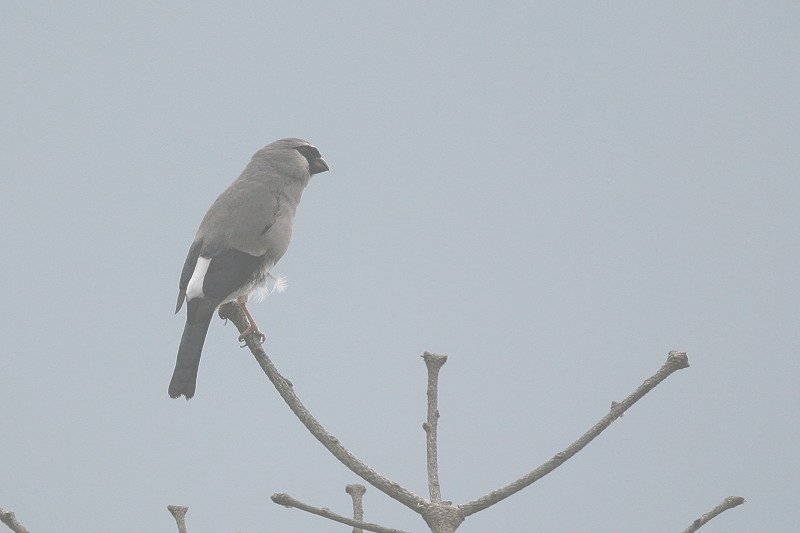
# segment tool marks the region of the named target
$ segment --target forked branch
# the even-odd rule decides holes
[[[535,469],[509,484],[472,501],[457,505],[442,500],[438,469],[437,435],[438,431],[438,374],[447,357],[428,353],[423,355],[428,371],[428,410],[425,425],[430,502],[380,475],[354,456],[320,425],[295,395],[290,382],[280,375],[262,348],[257,337],[252,335],[244,339],[262,369],[295,414],[306,427],[339,461],[376,488],[420,514],[434,533],[453,533],[466,517],[492,506],[547,475],[576,454],[598,436],[645,395],[676,371],[690,366],[685,352],[671,351],[662,367],[622,401],[612,403],[611,411],[569,446]],[[382,533],[398,531],[335,514],[327,509],[316,508],[298,501],[285,494],[277,494],[272,497],[274,502],[290,507],[295,507],[357,528]],[[233,321],[241,333],[247,328],[248,322],[237,304],[225,304],[220,309],[220,317]],[[743,499],[729,499],[706,515],[696,520],[687,532],[694,531],[716,515],[731,507],[742,503]]]

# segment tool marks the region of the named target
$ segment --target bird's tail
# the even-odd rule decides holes
[[[179,347],[175,368],[169,387],[169,396],[176,399],[183,394],[187,400],[194,396],[196,385],[196,381],[202,350],[211,319],[217,306],[217,302],[210,302],[202,298],[197,298],[188,302],[186,323]]]

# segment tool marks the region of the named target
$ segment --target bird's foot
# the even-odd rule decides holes
[[[258,339],[259,344],[263,344],[266,339],[266,335],[261,332],[257,327],[251,324],[244,332],[242,332],[238,339],[241,342],[245,343],[244,347],[246,344],[246,338],[252,335],[256,335]]]
[[[240,308],[247,318],[249,326],[239,337],[239,342],[245,342],[246,346],[245,338],[255,334],[259,340],[259,344],[263,344],[267,337],[258,328],[254,319],[246,306],[247,296],[240,296],[236,300]]]

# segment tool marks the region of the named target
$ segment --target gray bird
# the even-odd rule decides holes
[[[295,214],[302,192],[312,175],[330,170],[316,147],[303,139],[287,138],[272,143],[256,152],[240,176],[215,201],[204,216],[189,251],[181,274],[176,314],[187,301],[187,317],[169,390],[170,398],[185,396],[187,400],[194,395],[200,358],[209,325],[215,310],[222,303],[236,300],[249,320],[249,326],[239,339],[254,333],[265,339],[246,306],[248,295],[255,291],[264,289],[271,277],[270,270],[285,253],[290,241]]]

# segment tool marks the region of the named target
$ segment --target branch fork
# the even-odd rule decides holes
[[[551,472],[586,446],[645,395],[675,372],[690,366],[685,352],[671,351],[662,367],[622,401],[613,403],[608,413],[575,441],[533,470],[513,481],[474,500],[459,504],[443,500],[438,466],[438,421],[440,417],[438,405],[438,375],[447,360],[447,356],[425,352],[422,356],[428,370],[427,393],[427,417],[422,426],[426,435],[426,447],[429,499],[425,499],[379,474],[351,453],[316,420],[295,394],[289,381],[280,374],[255,337],[244,336],[244,341],[260,366],[286,403],[308,430],[342,463],[368,483],[421,516],[434,533],[454,533],[466,518],[493,505],[518,492]],[[348,491],[353,497],[354,513],[357,519],[350,519],[334,513],[327,509],[314,507],[303,503],[286,494],[276,494],[271,498],[275,503],[304,510],[354,527],[354,533],[359,533],[357,528],[383,533],[400,531],[361,521],[364,508],[358,509],[362,493],[348,487]],[[244,332],[248,324],[245,316],[235,304],[226,304],[220,308],[220,316],[232,321],[240,332]]]

